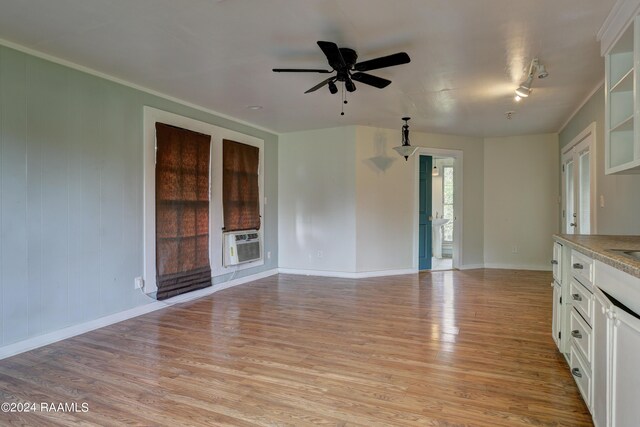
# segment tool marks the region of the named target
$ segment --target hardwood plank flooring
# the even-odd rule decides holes
[[[325,425],[394,426],[417,425],[442,426],[591,426],[591,419],[562,356],[557,352],[551,337],[551,277],[549,273],[500,270],[442,271],[438,272],[358,280],[281,275],[225,290],[198,300],[174,306],[0,361],[0,402],[87,402],[88,412],[0,413],[0,425],[193,425],[222,426]]]

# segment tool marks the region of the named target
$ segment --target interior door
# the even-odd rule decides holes
[[[563,219],[563,232],[567,234],[575,234],[577,231],[577,220],[575,182],[574,164],[573,155],[563,156],[562,175],[562,191],[563,207],[562,211]]]
[[[430,156],[420,156],[419,159],[419,270],[428,270],[432,268],[432,224],[431,220],[432,216],[432,172],[433,158]]]
[[[595,159],[591,149],[594,145],[595,137],[591,131],[586,136],[563,151],[561,168],[562,182],[562,232],[568,234],[588,234],[595,233],[595,181],[593,177],[595,170]]]

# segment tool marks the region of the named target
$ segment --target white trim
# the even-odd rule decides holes
[[[584,99],[564,123],[558,131],[557,133],[560,134],[579,112],[591,99],[595,94],[605,83],[605,78],[603,78],[596,86]]]
[[[248,126],[258,130],[270,133],[277,136],[281,134],[269,128],[261,126],[233,117],[194,103],[159,92],[154,90],[110,75],[96,70],[46,53],[0,38],[0,45],[61,65],[76,70],[120,84],[182,105],[191,108],[214,115],[220,118],[233,121],[239,124]]]
[[[236,267],[223,267],[222,246],[222,220],[223,216],[222,203],[222,139],[229,139],[254,146],[259,147],[259,181],[260,213],[263,225],[265,221],[264,196],[264,140],[217,126],[154,108],[145,106],[144,111],[144,214],[143,239],[144,245],[143,252],[144,290],[147,294],[157,291],[156,281],[155,214],[155,123],[160,122],[173,125],[211,136],[210,183],[210,222],[209,251],[213,277],[219,276],[238,270],[243,270],[264,265],[264,254],[261,254],[261,260],[243,264]],[[261,236],[261,241],[264,242],[264,226],[257,231]]]
[[[459,267],[459,270],[464,270],[479,269],[483,269],[485,268],[484,264],[467,264]]]
[[[363,272],[344,272],[336,271],[314,270],[295,269],[279,268],[278,270],[280,274],[286,274],[310,276],[344,278],[357,279],[389,276],[402,275],[417,274],[419,270],[415,269],[386,270]]]
[[[428,156],[451,157],[455,159],[454,164],[454,239],[452,246],[452,267],[457,270],[463,264],[463,188],[463,150],[440,149],[425,147],[419,147],[414,156],[417,159],[422,155]],[[413,234],[413,267],[417,272],[418,268],[419,238],[419,215],[418,211],[419,203],[419,161],[415,161],[414,180],[415,184],[413,213],[414,213],[413,223],[414,225]]]
[[[488,269],[501,269],[518,270],[541,271],[552,271],[552,266],[545,264],[541,265],[529,264],[519,264],[497,263],[486,263],[483,268]]]
[[[606,55],[622,35],[630,23],[640,12],[640,0],[618,0],[614,5],[597,34],[597,39],[601,44],[601,56]]]
[[[87,322],[62,329],[14,343],[0,348],[0,360],[31,350],[41,347],[97,329],[168,307],[172,305],[189,301],[213,294],[218,291],[250,282],[274,275],[278,274],[278,269],[272,269],[267,271],[225,282],[200,290],[181,295],[162,301],[153,302]]]

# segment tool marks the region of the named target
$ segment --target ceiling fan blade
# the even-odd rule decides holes
[[[357,71],[367,71],[389,67],[404,64],[410,62],[410,58],[407,53],[403,52],[392,54],[392,55],[381,57],[366,61],[355,64],[354,69]]]
[[[286,69],[276,68],[272,70],[274,71],[272,72],[298,72],[317,73],[330,73],[333,71],[318,69]]]
[[[313,92],[328,84],[335,79],[337,78],[335,77],[331,77],[325,80],[313,87],[306,91],[304,92],[306,93],[304,94]]]
[[[334,69],[338,69],[342,67],[346,67],[346,64],[338,47],[335,43],[331,42],[323,41],[318,41],[317,43],[327,58],[329,65]]]
[[[366,84],[382,89],[391,84],[391,81],[383,78],[360,72],[354,73],[351,77],[352,79],[360,82]]]

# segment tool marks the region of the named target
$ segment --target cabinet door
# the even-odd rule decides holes
[[[617,308],[614,308],[612,354],[612,372],[611,403],[612,427],[637,427],[640,419],[640,402],[638,398],[640,387],[640,320]]]
[[[610,342],[611,333],[609,316],[612,316],[611,308],[611,304],[606,297],[598,288],[594,287],[594,295],[595,305],[593,319],[593,357],[592,361],[593,377],[593,400],[592,411],[594,423],[596,427],[608,427],[610,416],[610,396],[608,391],[609,373]]]
[[[563,245],[557,242],[554,242],[553,249],[553,256],[552,263],[553,277],[556,282],[560,284],[562,283],[562,253]]]
[[[560,338],[561,324],[561,287],[555,282],[552,284],[553,288],[553,301],[552,308],[553,306],[552,323],[552,335],[557,347],[561,350],[561,342]]]

